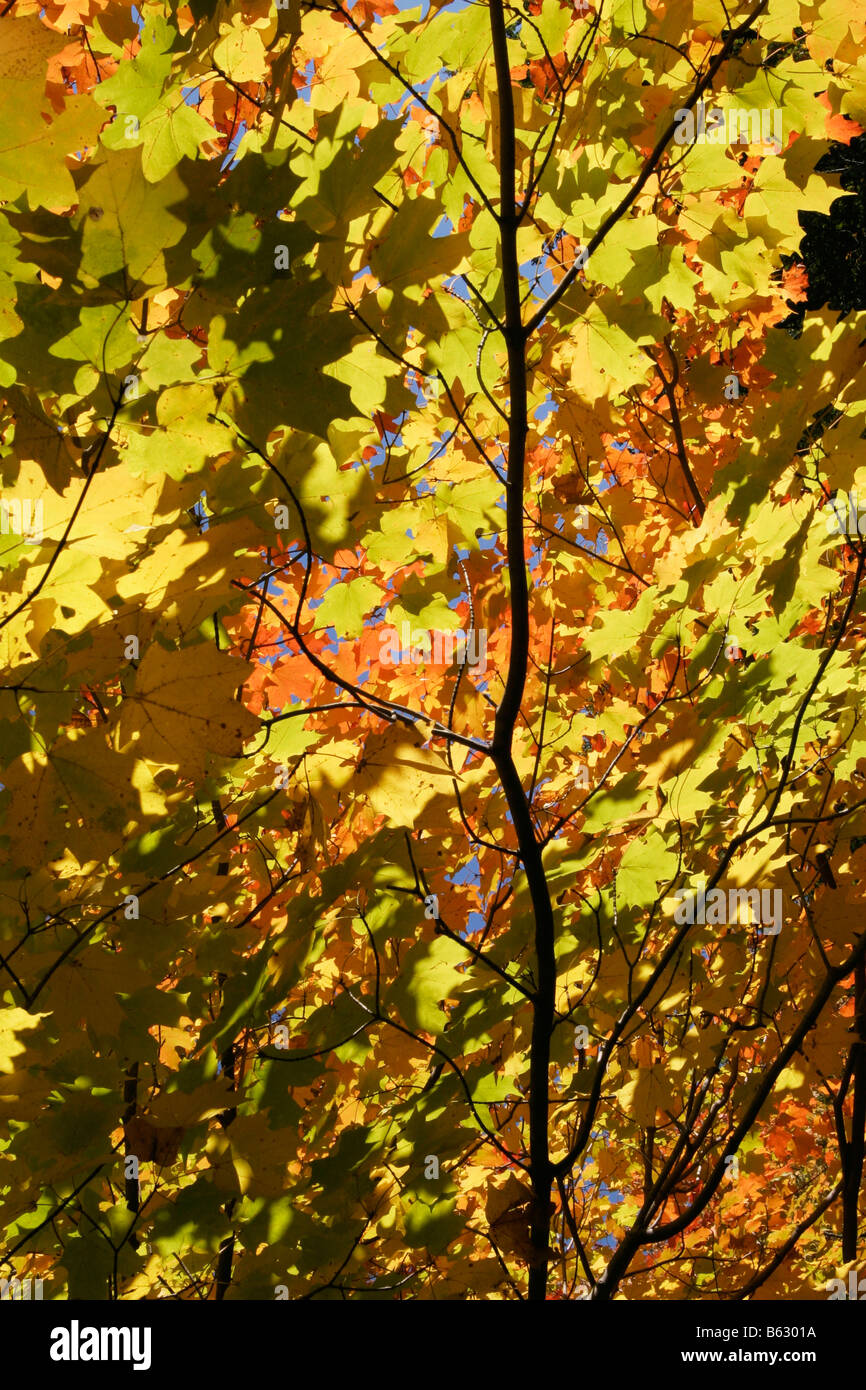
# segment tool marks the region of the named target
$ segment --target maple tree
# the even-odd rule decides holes
[[[826,1298],[826,1282],[862,1258],[866,1045],[863,543],[865,315],[807,304],[801,216],[825,216],[844,189],[825,156],[857,139],[866,120],[866,22],[839,0],[577,0],[323,3],[11,0],[0,15],[0,434],[3,466],[0,895],[0,1219],[6,1272],[44,1276],[51,1298],[665,1299]],[[707,110],[782,113],[781,142],[704,130]]]

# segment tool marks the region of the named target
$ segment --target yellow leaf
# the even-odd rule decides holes
[[[653,1126],[658,1110],[666,1117],[665,1112],[674,1105],[674,1095],[661,1064],[656,1063],[650,1067],[639,1069],[617,1093],[617,1100],[628,1115],[643,1127]]]
[[[267,71],[266,51],[260,34],[241,13],[232,16],[235,27],[223,37],[214,49],[214,61],[218,68],[227,73],[235,82],[262,81]]]
[[[390,824],[413,827],[419,814],[438,793],[451,790],[451,771],[444,757],[430,749],[424,749],[421,738],[404,728],[395,728],[367,739],[363,758],[354,780],[355,789],[365,793],[373,809],[386,817]]]
[[[0,1071],[11,1074],[17,1071],[12,1059],[22,1055],[27,1051],[26,1047],[18,1042],[17,1034],[38,1027],[39,1023],[47,1014],[31,1014],[24,1010],[16,1007],[0,1009]]]
[[[234,696],[246,678],[250,667],[209,645],[168,652],[153,642],[145,652],[137,676],[135,692],[124,701],[118,727],[118,741],[124,749],[133,747],[137,755],[154,762],[182,766],[186,774],[206,771],[212,755],[223,757],[239,756],[243,743],[258,731],[258,721]]]

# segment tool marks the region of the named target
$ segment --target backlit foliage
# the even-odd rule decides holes
[[[827,213],[842,185],[816,165],[866,125],[866,22],[850,0],[590,0],[322,3],[16,0],[0,16],[0,454],[2,458],[0,765],[0,1218],[7,1273],[43,1275],[48,1298],[814,1298],[856,1258],[866,1104],[864,543],[856,532],[857,487],[866,504],[866,315],[809,310],[798,337],[779,327],[807,297],[800,213]],[[781,931],[736,912],[723,922],[677,922],[677,889],[782,893]],[[707,110],[782,113],[782,146],[674,136]],[[486,669],[446,650],[389,660],[383,633],[484,634]]]

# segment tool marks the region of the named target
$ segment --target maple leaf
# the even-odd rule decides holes
[[[259,723],[235,698],[248,668],[211,645],[199,653],[192,649],[168,651],[153,643],[144,655],[136,677],[135,689],[121,705],[117,729],[120,744],[134,748],[136,755],[156,762],[189,765],[192,757],[204,767],[213,755],[229,757],[239,755],[242,743],[256,732]]]
[[[18,0],[0,16],[4,119],[0,133],[0,938],[0,1229],[10,1260],[50,1272],[53,1298],[523,1300],[725,1301],[824,1297],[826,1278],[863,1257],[865,972],[863,764],[866,348],[854,243],[866,69],[850,10],[778,0],[727,11],[711,1],[603,9],[584,2],[453,5],[149,4],[140,12],[102,0]],[[845,311],[815,304],[838,266],[846,270]]]

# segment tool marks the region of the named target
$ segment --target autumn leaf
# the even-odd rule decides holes
[[[866,1017],[864,652],[866,363],[863,220],[866,65],[862,21],[849,2],[594,4],[245,3],[119,6],[104,0],[17,0],[0,15],[0,644],[0,1225],[4,1279],[44,1277],[47,1301],[614,1301],[620,1310],[742,1302],[787,1327],[779,1303],[828,1304],[862,1264]],[[646,1337],[616,1344],[646,1374]]]
[[[135,750],[135,755],[156,762],[188,765],[191,755],[204,764],[211,756],[226,757],[237,756],[245,739],[252,736],[259,724],[234,697],[247,671],[242,664],[211,646],[192,656],[193,649],[168,651],[154,643],[147,649],[136,677],[135,690],[123,703],[117,725],[117,735],[121,746]]]

